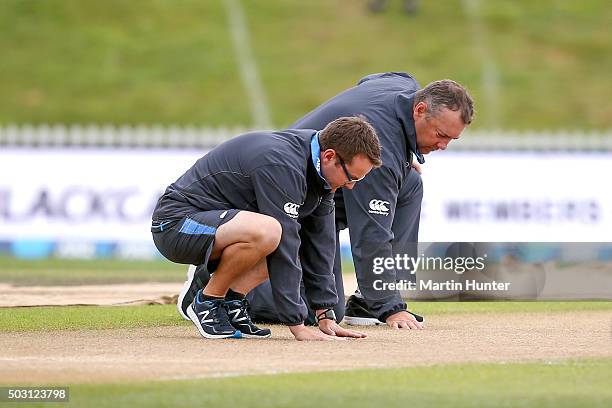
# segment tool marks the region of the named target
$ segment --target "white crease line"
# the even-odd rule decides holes
[[[256,64],[252,52],[250,44],[250,36],[248,31],[243,9],[239,0],[224,0],[225,5],[236,56],[240,70],[241,77],[249,98],[254,127],[260,129],[269,129],[271,122],[266,95],[258,73]]]

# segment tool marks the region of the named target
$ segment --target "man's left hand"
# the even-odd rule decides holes
[[[394,329],[413,329],[422,330],[424,326],[416,320],[415,317],[406,311],[401,311],[387,317],[386,324],[390,327]]]

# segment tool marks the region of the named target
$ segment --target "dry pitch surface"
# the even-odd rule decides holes
[[[207,340],[200,337],[193,326],[79,331],[0,333],[0,383],[89,383],[181,379],[248,374],[427,365],[447,363],[487,362],[548,361],[565,358],[612,356],[612,313],[608,311],[581,311],[576,312],[473,314],[427,316],[427,329],[422,331],[394,331],[383,327],[367,328],[368,339],[324,342],[299,342],[292,340],[287,329],[279,326],[273,327],[273,338],[263,340]]]

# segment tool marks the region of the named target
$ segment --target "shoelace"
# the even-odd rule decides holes
[[[220,302],[215,302],[211,308],[211,312],[214,317],[213,319],[213,323],[217,324],[221,323],[225,325],[230,325],[230,321],[228,313],[226,307]]]
[[[250,304],[247,299],[242,300],[241,313],[243,310],[248,323],[251,324],[251,320],[249,312],[251,307]]]
[[[240,313],[235,317],[242,316],[246,317],[246,321],[248,324],[252,324],[249,312],[250,310],[250,304],[247,299],[244,299],[238,302],[240,302]]]
[[[217,306],[218,311],[216,315],[215,322],[216,323],[221,323],[224,325],[231,325],[230,320],[227,309],[224,305],[221,305]]]

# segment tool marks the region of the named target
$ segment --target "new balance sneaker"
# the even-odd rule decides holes
[[[344,322],[349,325],[358,326],[366,326],[381,325],[385,324],[373,315],[368,308],[364,300],[354,295],[351,295],[346,302],[346,308]],[[408,311],[419,323],[423,323],[424,319],[423,317],[409,311]]]
[[[242,338],[241,332],[233,327],[230,321],[224,299],[201,301],[201,289],[195,296],[192,303],[187,310],[187,314],[202,336],[206,338]]]
[[[271,332],[270,329],[266,329],[258,328],[251,320],[249,313],[249,302],[244,298],[243,300],[233,300],[225,302],[230,318],[230,321],[233,327],[241,332],[243,337],[248,338],[267,338],[271,336]]]
[[[187,278],[179,295],[177,302],[177,308],[181,316],[186,320],[190,320],[187,311],[191,304],[196,294],[200,289],[204,288],[210,279],[210,276],[205,266],[201,265],[198,266],[190,265],[187,271]]]

